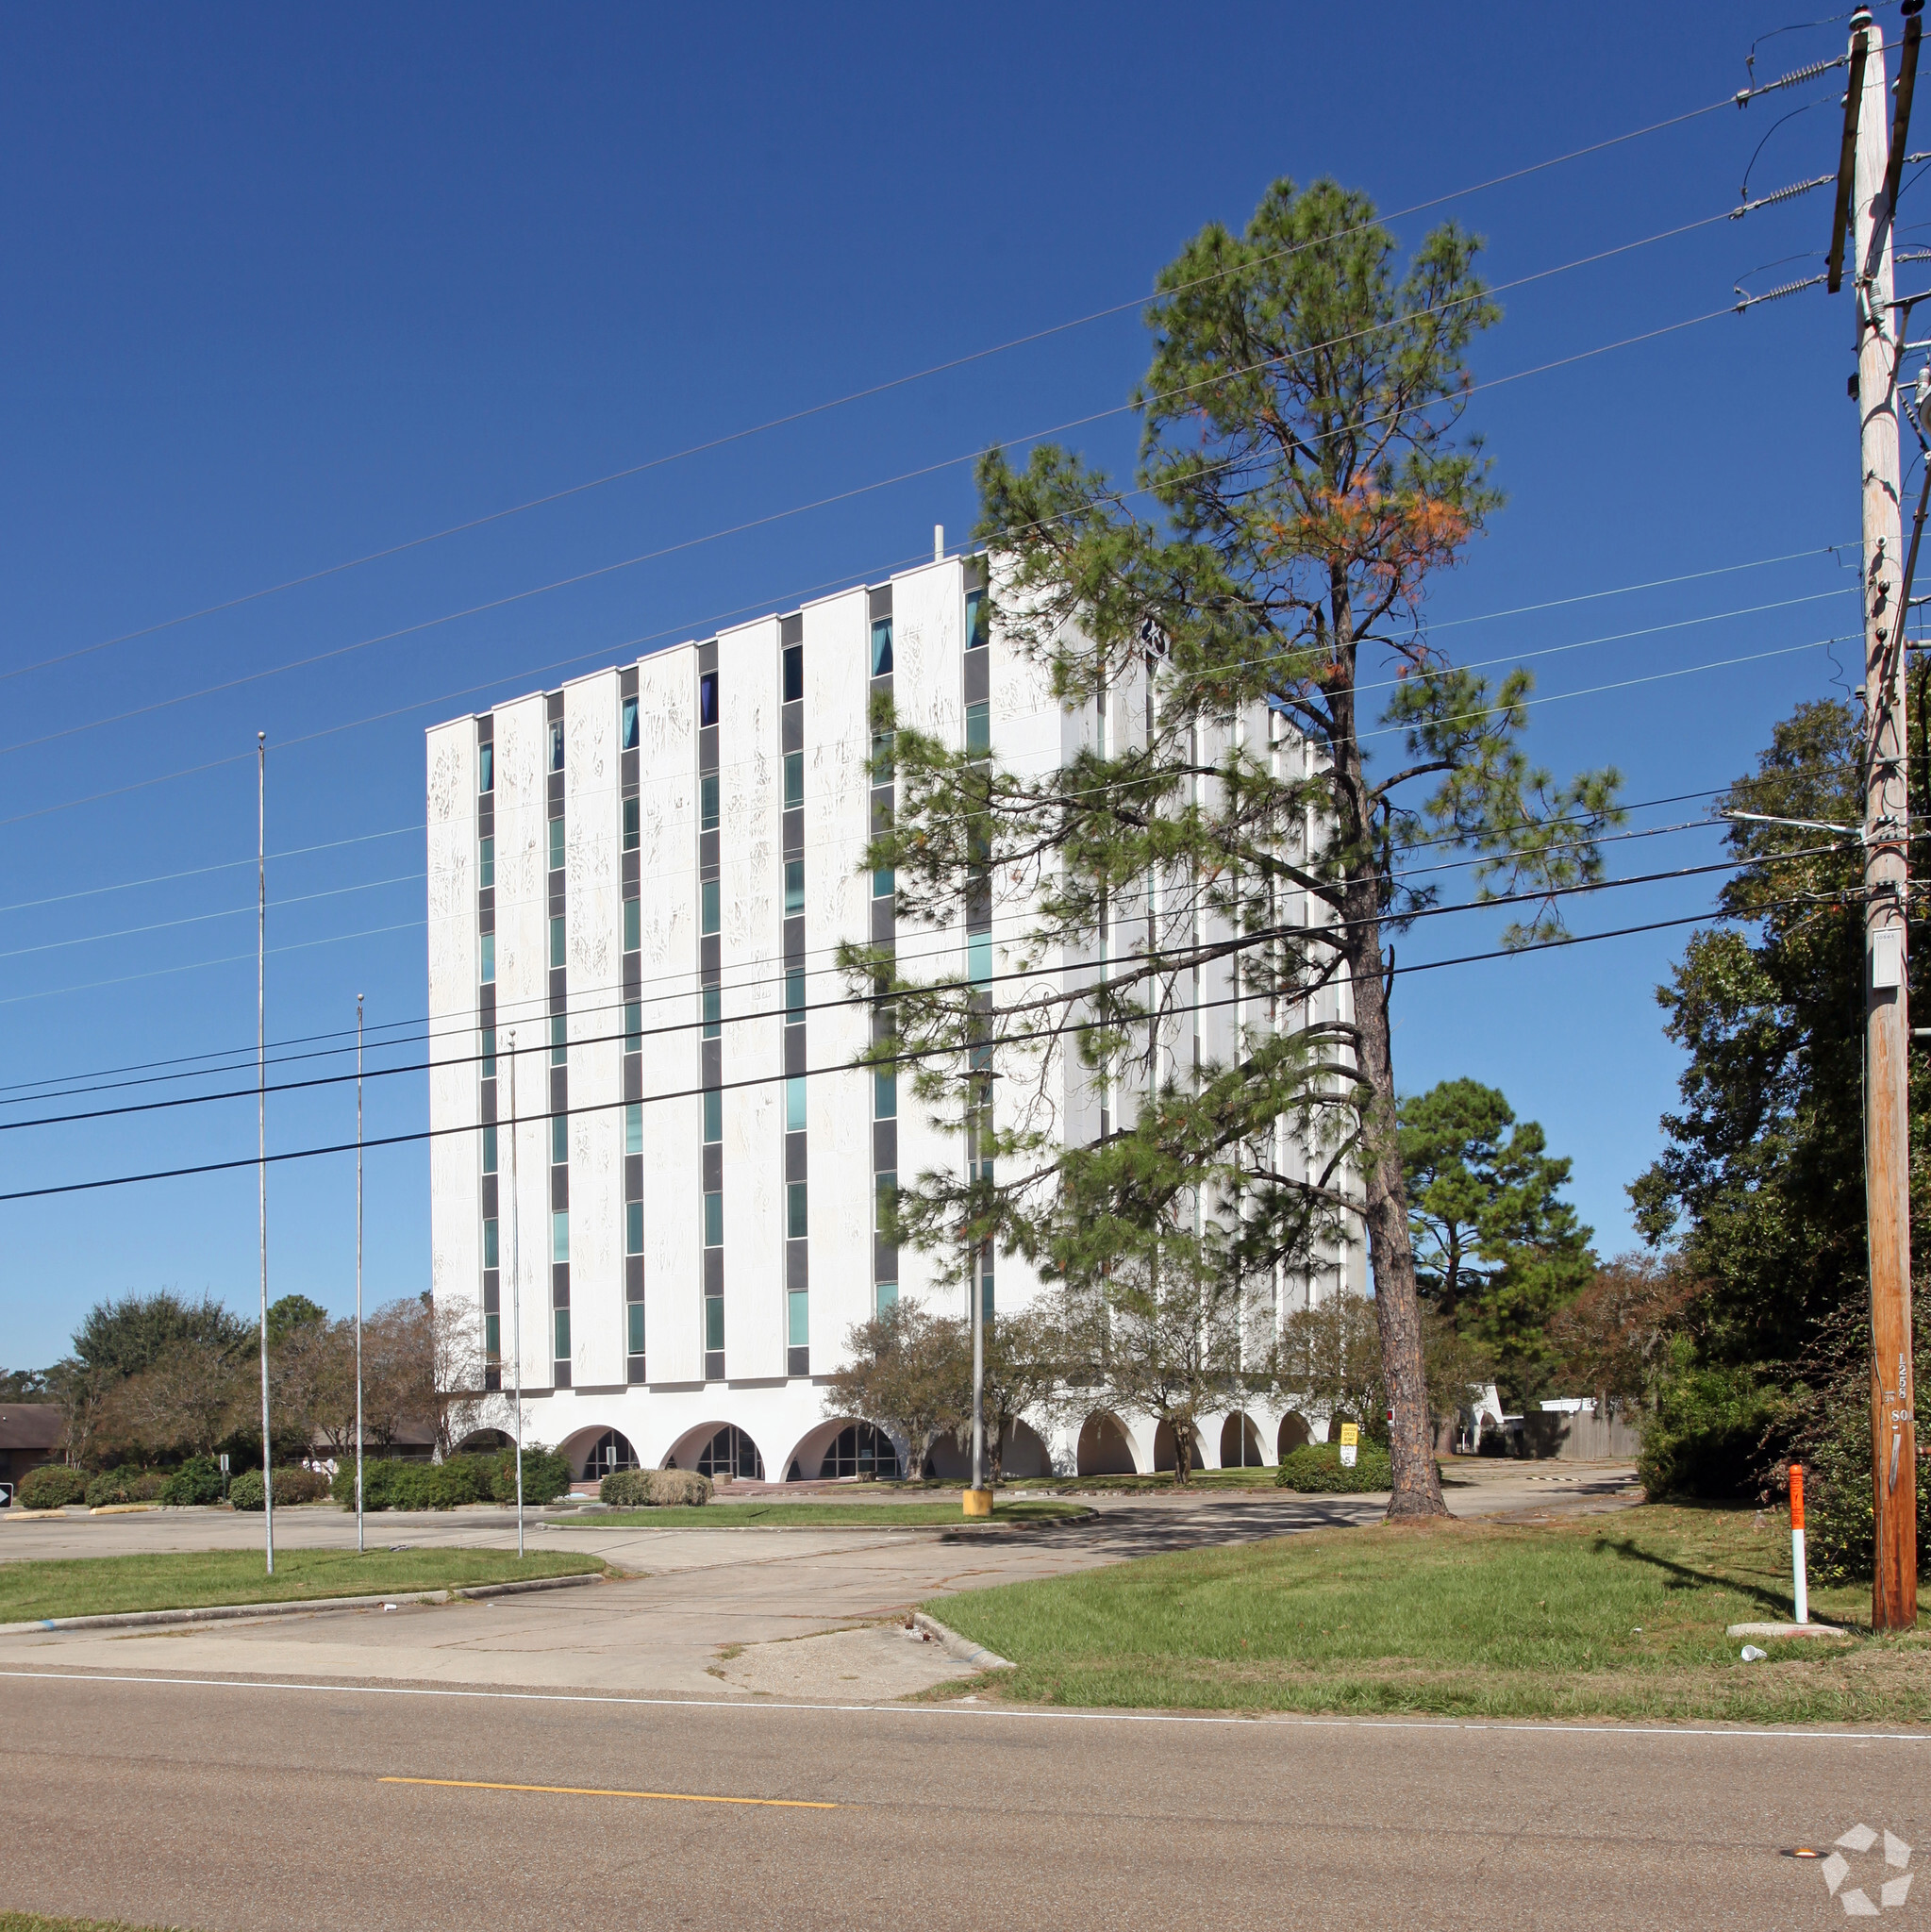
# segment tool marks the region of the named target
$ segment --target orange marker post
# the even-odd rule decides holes
[[[1804,1482],[1802,1464],[1792,1463],[1790,1468],[1789,1491],[1791,1529],[1795,1611],[1795,1622],[1800,1625],[1807,1624],[1807,1580],[1805,1536]]]

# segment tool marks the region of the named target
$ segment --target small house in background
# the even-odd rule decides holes
[[[57,1459],[65,1426],[65,1420],[59,1408],[53,1404],[0,1403],[0,1482],[8,1503],[21,1479],[31,1470]]]

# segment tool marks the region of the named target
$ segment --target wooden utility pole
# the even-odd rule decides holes
[[[1871,1384],[1875,1552],[1873,1598],[1873,1629],[1909,1628],[1916,1623],[1916,1458],[1912,1355],[1907,1054],[1910,1036],[1906,978],[1907,792],[1905,760],[1905,666],[1898,403],[1902,314],[1893,307],[1891,129],[1884,44],[1868,8],[1853,15],[1844,136],[1856,308],[1861,455],[1865,668],[1866,1174],[1872,1342]],[[1843,255],[1840,230],[1830,252],[1833,285]],[[1907,22],[1907,57],[1916,56],[1916,17]],[[1898,105],[1908,113],[1907,88]]]

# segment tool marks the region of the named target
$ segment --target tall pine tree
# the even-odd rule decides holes
[[[1209,224],[1162,275],[1150,310],[1153,364],[1135,399],[1143,422],[1137,484],[1156,508],[1143,519],[1107,478],[1060,448],[1037,448],[1022,473],[994,452],[980,464],[981,539],[997,558],[995,624],[1073,718],[1107,719],[1047,772],[897,730],[898,810],[868,858],[895,870],[900,921],[957,928],[993,918],[998,974],[915,975],[886,953],[852,947],[845,965],[889,1005],[897,1031],[874,1054],[913,1053],[922,1101],[981,1138],[969,1178],[921,1174],[899,1203],[905,1238],[948,1254],[991,1240],[1034,1257],[1090,1310],[1095,1374],[1124,1338],[1196,1326],[1230,1395],[1269,1351],[1255,1316],[1265,1284],[1365,1227],[1391,1422],[1395,1515],[1440,1513],[1396,1110],[1390,1007],[1393,939],[1435,897],[1404,865],[1415,844],[1474,854],[1480,891],[1530,902],[1515,939],[1554,929],[1547,891],[1597,875],[1596,834],[1613,815],[1613,773],[1556,785],[1518,749],[1531,679],[1519,670],[1498,685],[1451,665],[1427,634],[1428,577],[1454,564],[1499,502],[1475,440],[1462,434],[1469,342],[1499,315],[1475,271],[1478,242],[1451,224],[1427,235],[1405,270],[1368,200],[1327,180],[1270,188],[1243,236]],[[1098,1139],[1063,1148],[1053,1096],[1071,1056],[1106,1108]],[[1236,998],[1241,1025],[1225,1053],[1192,1058],[1190,1017]],[[1001,1071],[998,1105],[956,1070]]]

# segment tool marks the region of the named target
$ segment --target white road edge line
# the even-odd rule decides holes
[[[1699,1738],[1710,1740],[1931,1743],[1931,1732],[1824,1731],[1794,1728],[1595,1724],[1538,1721],[1517,1722],[1301,1716],[1283,1712],[1254,1715],[1001,1708],[991,1706],[752,1702],[565,1691],[544,1692],[369,1684],[340,1679],[318,1682],[208,1679],[102,1673],[56,1673],[0,1669],[0,1679],[432,1698],[458,1700],[548,1702],[709,1710],[986,1718],[1009,1721],[1448,1731],[1653,1738]]]

